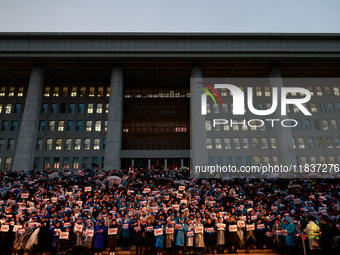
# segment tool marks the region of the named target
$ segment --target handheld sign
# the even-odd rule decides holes
[[[215,233],[215,231],[213,227],[209,227],[211,228],[207,228],[205,229],[206,233]]]
[[[81,232],[82,232],[83,228],[83,225],[77,224],[75,224],[74,227],[74,231]]]
[[[1,232],[8,232],[9,230],[9,225],[2,225],[1,228]]]
[[[263,224],[257,224],[256,228],[257,226],[257,230],[264,230],[265,229],[265,225]]]
[[[229,229],[228,227],[229,231],[230,232],[237,232],[237,225],[229,225]]]
[[[22,193],[21,196],[22,199],[27,199],[29,197],[29,193]]]
[[[225,230],[226,224],[221,223],[217,223],[219,224],[216,224],[217,228],[217,230]]]
[[[89,237],[93,237],[94,235],[94,230],[87,229],[85,232],[85,235]]]
[[[108,235],[117,235],[118,231],[118,228],[108,228]]]
[[[157,236],[163,235],[163,229],[161,228],[157,229],[154,230],[154,235]]]
[[[194,231],[188,231],[187,233],[186,231],[186,236],[187,238],[194,237]]]
[[[18,230],[22,228],[22,225],[14,225],[13,230],[13,232],[17,232]]]
[[[166,228],[166,234],[174,234],[174,228]]]
[[[282,230],[282,232],[283,236],[287,236],[288,235],[288,231],[286,229]]]
[[[185,190],[185,186],[179,186],[179,191],[181,191]]]
[[[175,229],[178,230],[182,230],[183,228],[182,224],[176,224]]]
[[[247,232],[248,231],[255,230],[255,224],[247,224],[246,227]]]
[[[237,226],[240,227],[245,227],[245,222],[243,221],[237,221]]]
[[[195,227],[195,233],[203,233],[204,228],[202,227]]]
[[[145,226],[145,231],[148,232],[153,232],[154,228],[153,226],[147,226],[146,228]]]
[[[86,187],[84,188],[85,192],[91,192],[92,189],[91,186]]]
[[[58,238],[63,239],[68,239],[69,237],[69,232],[60,232],[60,237]]]

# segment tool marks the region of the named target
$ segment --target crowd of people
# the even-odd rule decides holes
[[[266,179],[252,178],[196,179],[180,171],[145,170],[141,169],[108,171],[88,169],[75,172],[66,171],[54,172],[50,170],[0,173],[1,186],[0,215],[1,230],[0,235],[0,254],[21,254],[25,251],[35,254],[49,251],[55,254],[62,252],[66,254],[92,254],[101,255],[104,249],[110,247],[110,255],[115,254],[115,247],[129,247],[134,246],[137,254],[171,254],[199,252],[206,253],[235,253],[242,248],[249,253],[251,249],[275,249],[279,252],[289,251],[290,254],[319,252],[325,254],[339,254],[340,232],[340,218],[339,209],[340,185],[337,179]]]

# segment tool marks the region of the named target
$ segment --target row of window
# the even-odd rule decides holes
[[[261,130],[263,131],[267,129],[270,130],[274,130],[275,126],[275,122],[267,121],[257,121],[253,120],[248,122],[245,120],[233,120],[231,124],[215,124],[215,131],[219,131],[223,129],[225,131],[233,130],[234,131],[242,130],[243,131],[247,131],[248,129],[253,130]],[[319,119],[314,119],[312,123],[314,126],[314,130],[325,130],[323,131],[332,130],[339,130],[338,124],[337,120],[333,119],[329,121],[330,120],[321,120],[321,124]],[[296,124],[296,126],[291,128],[293,130],[312,130],[311,121],[307,119],[303,121],[297,119],[295,123],[286,124],[292,126]],[[206,120],[205,123],[206,131],[212,131],[212,120]]]
[[[10,88],[5,87],[1,87],[0,90],[0,97],[3,97],[7,95],[9,97],[14,97],[16,95],[18,97],[23,97],[24,93],[24,87],[17,87],[19,88],[13,87],[8,87]]]
[[[82,150],[80,149],[87,150],[92,150],[90,149],[96,150],[105,149],[106,143],[106,138],[102,138],[102,144],[100,138],[96,138],[92,139],[88,138],[83,139],[79,138],[73,138],[75,139],[69,138],[64,139],[60,138],[55,139],[49,138],[45,139],[45,144],[43,138],[38,138],[37,141],[36,146],[36,150],[73,150]]]
[[[7,142],[7,146],[6,143],[6,142],[5,138],[0,138],[0,150],[5,150],[5,149],[9,150],[13,150],[14,149],[15,139],[16,138],[8,138]]]
[[[188,88],[151,88],[147,89],[137,88],[126,88],[124,94],[125,98],[190,98],[190,89]]]
[[[302,104],[304,107],[310,110],[311,113],[317,113],[319,112],[324,113],[326,112],[333,113],[336,111],[332,102],[326,103],[322,102],[318,104],[320,105],[318,110],[317,103],[309,103],[308,105],[305,103]],[[269,103],[265,103],[259,102],[261,103],[257,103],[257,109],[260,110],[267,110],[271,108],[272,104],[273,103],[267,102]],[[222,103],[222,109],[221,113],[229,113],[229,112],[233,113],[233,103],[230,103],[231,109],[232,110],[229,110],[228,103]],[[300,109],[295,105],[287,105],[287,113],[293,112],[294,113],[299,113]],[[212,104],[213,108],[212,113],[220,113],[220,108],[219,104]],[[211,110],[210,103],[207,103],[207,113],[211,113]],[[336,103],[337,112],[340,112],[340,103]],[[246,109],[245,108],[244,113],[246,113]],[[292,112],[291,110],[292,107]],[[308,107],[309,104],[309,108]]]
[[[21,103],[16,103],[14,104],[10,103],[4,104],[0,103],[0,113],[4,112],[6,114],[11,114],[12,112],[13,104],[14,106],[13,113],[20,113],[21,105]]]
[[[261,149],[276,149],[277,147],[275,138],[239,138],[224,138],[224,149]],[[307,137],[307,146],[309,149],[313,149],[317,148],[322,149],[326,148],[330,149],[334,148],[340,148],[340,137],[334,137],[334,147],[333,145],[333,141],[332,137],[325,137],[325,144],[322,137],[316,137],[316,141],[317,147],[315,146],[313,137]],[[305,138],[300,137],[296,139],[293,137],[293,148],[305,149],[306,147]],[[223,147],[222,142],[222,138],[215,138],[215,149],[222,149]],[[207,138],[207,149],[213,149],[213,138]],[[261,145],[259,144],[261,140]],[[270,147],[268,146],[270,142]]]
[[[12,120],[9,131],[17,131],[18,125],[18,120]],[[7,131],[9,126],[9,120],[3,120],[2,123],[1,127],[1,131]]]
[[[86,131],[102,131],[102,126],[104,127],[104,131],[107,131],[107,125],[108,121],[107,120],[103,121],[105,125],[102,125],[102,121],[100,120],[95,121],[89,120],[84,121],[82,120],[75,120],[77,121],[69,120],[66,121],[62,120],[57,121],[53,120],[45,121],[47,120],[40,120],[39,125],[38,131],[56,131],[54,130],[61,131],[83,131],[83,129]],[[85,130],[84,127],[83,122],[84,124],[85,122]],[[93,127],[94,124],[94,129]]]
[[[275,156],[271,157],[267,156],[262,157],[258,156],[253,157],[249,156],[241,157],[243,156],[235,156],[233,162],[233,157],[229,156],[225,157],[225,163],[222,156],[217,156],[215,162],[213,157],[208,157],[208,165],[212,166],[216,164],[220,166],[236,166],[238,169],[242,166],[264,165],[265,166],[271,165],[278,166],[278,158]],[[326,156],[320,156],[318,157],[314,155],[312,156],[301,156],[300,158],[296,157],[297,165],[312,164],[335,164],[336,160],[335,156],[328,156],[328,163]],[[338,156],[338,160],[340,163],[340,156]]]
[[[68,106],[68,113],[85,113],[85,105],[86,107],[87,105],[86,112],[87,113],[108,113],[109,109],[109,105],[107,102],[105,105],[105,109],[103,108],[103,104],[101,103],[96,104],[96,105],[92,103],[89,103],[86,105],[83,103],[78,103],[77,107],[76,108],[76,103],[70,103]],[[50,109],[48,103],[42,103],[41,113],[58,113],[56,112],[62,113],[66,113],[67,107],[66,103],[60,103],[58,112],[58,104],[56,103],[51,103]]]
[[[110,87],[105,87],[107,88],[101,87],[74,87],[68,88],[70,87],[45,87],[44,90],[44,97],[60,97],[58,96],[67,97],[69,96],[74,97],[78,97],[76,96],[85,97],[85,96],[92,97],[96,97],[94,96],[101,97],[105,97],[103,96],[109,97],[110,95]]]

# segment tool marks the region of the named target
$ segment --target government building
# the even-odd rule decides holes
[[[208,165],[244,165],[313,164],[340,164],[340,83],[336,78],[340,78],[340,34],[232,34],[210,33],[0,33],[0,170],[80,169],[94,167],[107,170],[132,168],[135,164],[144,164],[146,168],[161,166],[170,169]],[[218,90],[222,103],[217,105],[208,97],[206,115],[201,115],[201,99],[204,80],[212,78],[234,79],[239,78],[263,78],[269,81],[268,85],[253,86],[254,107],[258,109],[269,109],[272,101],[272,87],[285,87],[285,78],[327,78],[327,82],[311,82],[307,87],[313,98],[304,106],[313,114],[307,117],[294,105],[288,106],[286,119],[296,119],[297,125],[292,128],[271,128],[267,123],[260,127],[224,124],[213,127],[213,119],[223,113],[227,120],[254,119],[246,108],[244,116],[233,116],[232,95],[228,90]],[[277,120],[283,116],[274,116]]]

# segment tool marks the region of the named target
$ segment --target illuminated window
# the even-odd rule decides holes
[[[263,163],[266,167],[267,166],[270,164],[269,159],[269,157],[268,156],[264,156],[263,159]]]
[[[301,149],[305,149],[305,145],[304,138],[298,138],[299,148]]]
[[[316,156],[310,156],[310,163],[315,165],[316,163]]]
[[[90,87],[89,90],[89,97],[94,97],[95,95],[95,87]]]
[[[211,121],[210,120],[206,120],[205,122],[206,126],[205,124],[206,128],[206,130],[209,131],[211,130]]]
[[[253,147],[251,148],[258,149],[259,147],[259,143],[258,138],[252,138],[252,143]]]
[[[89,103],[88,106],[87,113],[93,113],[93,103]]]
[[[308,89],[312,97],[313,95],[314,97],[314,92],[312,87],[308,87],[307,89]]]
[[[249,149],[249,138],[243,138],[243,149]]]
[[[100,148],[100,139],[94,139],[93,149],[95,150],[99,150]]]
[[[60,158],[58,157],[54,157],[53,166],[54,169],[59,169],[60,167]]]
[[[62,139],[58,138],[57,140],[56,138],[55,150],[61,150],[62,146]]]
[[[46,139],[46,145],[45,150],[52,150],[52,144],[53,140],[51,139]]]
[[[222,149],[221,138],[215,138],[215,143],[216,149]]]
[[[72,87],[71,92],[71,97],[76,97],[77,95],[77,87]]]
[[[215,113],[219,113],[219,105],[215,104],[213,106],[213,112]]]
[[[72,144],[72,139],[68,138],[69,139],[65,139],[65,150],[71,150]]]
[[[19,87],[18,90],[17,96],[19,97],[23,97],[24,89],[24,87]]]
[[[107,127],[108,121],[104,121],[104,131],[107,131]]]
[[[103,97],[104,95],[104,88],[103,87],[99,87],[98,90],[98,97]]]
[[[92,121],[86,121],[86,131],[92,131]]]
[[[64,121],[58,121],[58,131],[64,131]]]
[[[53,97],[58,97],[59,95],[59,87],[54,87],[53,93]]]
[[[68,95],[68,87],[63,87],[62,97],[63,95],[63,97],[67,97]]]
[[[335,96],[339,96],[340,95],[339,88],[338,87],[334,87],[333,89],[334,93]]]
[[[240,149],[240,139],[238,138],[234,138],[234,148],[236,149]]]
[[[0,97],[4,97],[5,96],[6,88],[7,87],[1,87],[0,92]]]
[[[333,156],[329,156],[329,164],[335,164],[335,157]]]
[[[9,95],[7,96],[12,97],[15,95],[15,87],[10,87],[9,91]]]
[[[8,104],[10,103],[6,104],[5,113],[6,114],[10,114],[11,113],[12,105],[13,104]]]
[[[271,138],[271,147],[272,149],[276,149],[276,138]]]
[[[102,113],[103,108],[103,104],[101,103],[99,103],[97,104],[96,113]]]
[[[274,166],[278,166],[278,160],[276,156],[274,156],[273,159],[273,164]]]
[[[255,156],[254,159],[254,164],[255,166],[259,166],[261,163],[260,157]]]
[[[224,113],[228,113],[228,104],[226,103],[222,103],[222,112]]]
[[[5,162],[4,169],[10,169],[11,168],[11,164],[12,158],[8,157],[6,159],[5,157]]]
[[[261,87],[256,87],[256,96],[262,96],[262,94]]]
[[[320,163],[322,164],[326,164],[326,157],[324,156],[320,156]]]
[[[328,97],[330,94],[330,88],[328,87],[324,87],[325,91],[325,93]]]
[[[324,147],[322,137],[317,137],[317,142],[318,148],[323,149]]]
[[[316,87],[317,96],[322,96],[322,94],[321,87]]]
[[[73,169],[79,169],[79,157],[74,157],[73,160]]]
[[[270,96],[270,91],[269,87],[265,87],[265,95],[266,97]]]
[[[84,150],[90,150],[90,143],[91,139],[84,139]]]
[[[295,138],[292,138],[293,146],[294,150],[296,147]]]
[[[95,121],[95,131],[101,131],[101,121]]]
[[[80,96],[82,97],[86,95],[86,87],[81,87],[80,90]]]
[[[81,148],[81,139],[77,138],[76,140],[75,138],[74,145],[74,150],[80,150]]]
[[[1,103],[0,106],[0,114],[2,111],[3,105]]]
[[[211,138],[207,138],[207,149],[212,149],[212,139]]]
[[[329,130],[328,121],[329,120],[322,120],[323,126],[323,130]]]
[[[56,121],[53,120],[49,121],[49,126],[48,131],[54,131],[55,127],[55,122]]]
[[[110,95],[110,87],[107,87],[107,91],[106,96],[109,97]]]
[[[109,103],[106,103],[105,109],[105,113],[108,113],[109,111]]]
[[[268,139],[266,138],[261,138],[262,145],[262,149],[268,149]]]
[[[221,96],[227,96],[227,89],[226,88],[222,88],[221,91]]]
[[[326,144],[327,148],[333,148],[332,140],[331,137],[326,137]]]

